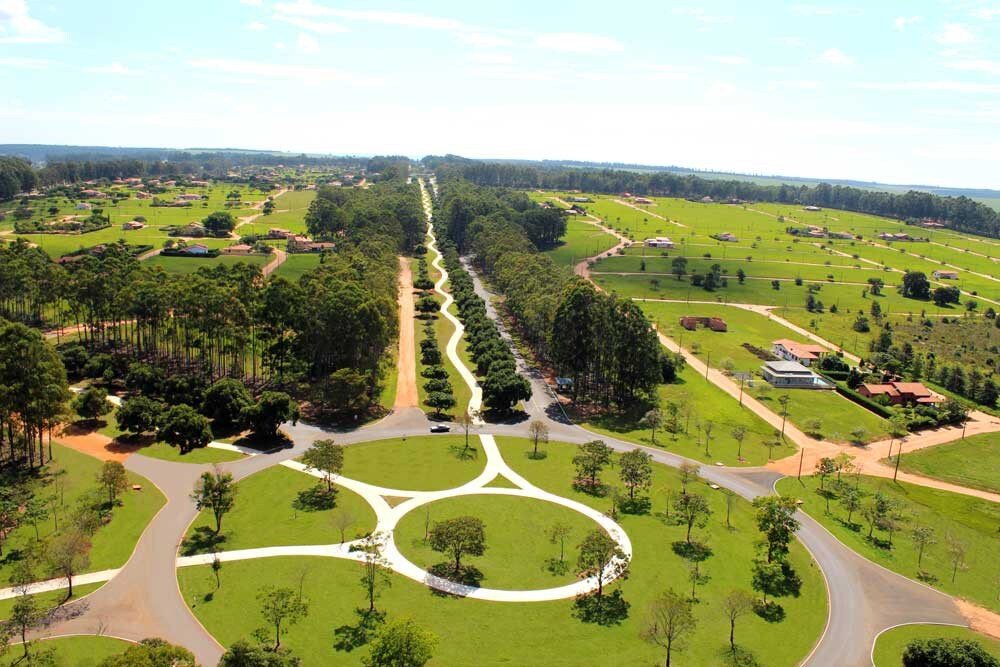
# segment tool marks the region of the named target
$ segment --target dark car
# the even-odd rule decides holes
[[[430,433],[443,433],[450,432],[450,427],[445,424],[437,424],[430,427]]]

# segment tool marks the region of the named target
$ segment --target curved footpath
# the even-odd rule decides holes
[[[215,665],[224,650],[190,612],[181,595],[176,581],[177,549],[197,512],[189,494],[196,480],[209,466],[175,463],[132,454],[126,461],[126,467],[148,478],[169,500],[144,531],[129,562],[103,587],[79,601],[66,605],[34,637],[73,634],[105,634],[136,640],[155,635],[190,648],[204,667]],[[940,623],[968,625],[951,597],[889,571],[855,554],[807,515],[798,514],[803,526],[798,535],[825,575],[831,608],[826,630],[811,655],[801,663],[813,667],[870,667],[870,649],[879,631],[904,623]],[[238,480],[275,465],[298,466],[289,460],[301,456],[316,440],[333,437],[342,445],[425,433],[428,421],[417,408],[398,411],[376,423],[348,431],[325,429],[302,423],[282,427],[294,444],[289,448],[220,465]],[[707,482],[731,489],[747,500],[770,493],[780,473],[763,469],[734,469],[699,464],[699,473]],[[566,422],[548,387],[540,391],[541,377],[533,377],[534,396],[529,410],[534,418],[545,420],[552,440],[579,444],[593,439],[595,434]],[[483,447],[490,453],[494,435],[527,436],[527,423],[515,424],[483,424]],[[531,487],[491,454],[489,465],[520,486],[520,490],[491,488],[491,492],[532,493]],[[689,461],[662,449],[643,447],[657,463],[675,467]],[[457,344],[462,328],[458,322],[447,352],[467,381],[475,379],[457,356]],[[340,547],[324,545],[292,548],[318,555],[334,555]],[[612,438],[602,438],[617,451],[635,450],[637,445]],[[709,380],[739,390],[729,379],[709,372]],[[788,427],[786,433],[813,446],[814,441]],[[420,504],[421,496],[412,492],[400,508],[409,503]],[[490,297],[472,272],[477,291]],[[467,490],[478,493],[485,490],[471,487]],[[433,228],[429,222],[428,231],[433,240]],[[439,288],[447,281],[444,272]]]

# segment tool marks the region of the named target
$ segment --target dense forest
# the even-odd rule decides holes
[[[898,194],[823,183],[812,187],[804,185],[759,185],[749,181],[713,179],[667,172],[648,173],[607,169],[540,168],[531,166],[452,159],[433,158],[427,161],[445,177],[462,178],[478,185],[524,189],[573,190],[602,193],[617,193],[628,192],[641,195],[698,198],[709,196],[718,201],[736,200],[787,203],[842,209],[914,222],[927,218],[941,221],[955,230],[996,238],[1000,237],[1000,213],[967,197],[946,197],[915,191]]]
[[[543,363],[551,364],[557,372],[575,379],[575,398],[625,408],[650,395],[663,379],[664,355],[650,323],[640,309],[629,300],[603,293],[537,251],[552,246],[565,230],[565,221],[559,211],[540,208],[523,193],[496,187],[479,187],[445,172],[437,218],[444,226],[450,238],[461,251],[472,254],[476,264],[490,279],[495,288],[505,296],[504,305],[516,323],[520,335]]]

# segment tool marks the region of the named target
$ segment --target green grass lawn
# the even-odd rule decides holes
[[[94,667],[106,658],[123,653],[130,646],[129,642],[109,637],[97,636],[72,636],[44,640],[35,644],[32,648],[32,655],[39,651],[54,650],[53,658],[52,667]],[[14,645],[8,655],[0,658],[0,666],[10,667],[29,664],[22,661],[23,652],[20,645]]]
[[[145,478],[129,472],[129,483],[143,486],[141,491],[128,490],[120,496],[123,505],[114,509],[111,522],[97,531],[93,537],[88,572],[115,568],[124,565],[146,526],[165,501],[163,495]],[[37,497],[62,496],[63,500],[57,511],[60,526],[64,526],[67,518],[76,506],[78,499],[88,492],[98,490],[96,479],[102,465],[102,461],[55,443],[52,448],[56,460],[48,465],[48,474],[42,476],[35,488]],[[5,559],[0,560],[0,582],[6,582],[17,559],[36,540],[32,525],[24,524],[12,531],[4,544]],[[39,536],[44,539],[55,533],[52,516],[39,524]],[[42,570],[35,572],[39,579],[49,578],[49,572]],[[66,474],[54,474],[64,470]]]
[[[219,463],[237,460],[244,457],[242,453],[232,451],[207,447],[197,448],[185,454],[181,454],[179,449],[162,442],[156,442],[137,451],[141,455],[168,461],[196,464],[204,464]]]
[[[959,596],[994,611],[1000,611],[996,582],[996,546],[997,526],[1000,521],[1000,504],[972,497],[905,483],[895,483],[887,479],[862,476],[850,479],[866,493],[865,504],[869,503],[874,492],[878,490],[901,503],[903,517],[890,549],[887,543],[888,534],[875,530],[874,539],[867,538],[869,527],[859,512],[855,512],[850,527],[846,521],[847,513],[834,498],[830,503],[830,514],[825,513],[825,500],[817,493],[819,480],[813,477],[802,477],[802,484],[792,477],[779,480],[777,488],[779,493],[800,497],[803,501],[803,510],[821,523],[845,544],[867,558],[907,577],[918,578],[917,550],[911,539],[911,530],[917,526],[933,528],[937,544],[926,547],[922,563],[923,581],[949,594]],[[965,546],[966,570],[960,568],[953,583],[952,578],[953,565],[947,544],[949,535]]]
[[[269,256],[258,255],[244,256],[222,255],[216,258],[176,257],[155,256],[145,262],[152,266],[158,266],[168,273],[177,274],[187,274],[194,273],[201,268],[212,268],[218,266],[230,266],[242,263],[262,266],[271,260]]]
[[[38,602],[39,606],[46,609],[53,608],[59,605],[76,600],[98,589],[105,584],[102,583],[94,583],[92,584],[74,585],[73,591],[74,595],[72,600],[66,600],[66,589],[40,593],[33,596]],[[12,599],[0,600],[0,619],[6,619],[17,599],[11,598]],[[3,582],[5,588],[8,582]]]
[[[293,283],[297,283],[301,277],[315,269],[320,265],[320,254],[294,254],[288,255],[285,261],[276,269],[272,275],[280,276],[287,279]]]
[[[788,421],[804,431],[812,433],[813,429],[806,427],[812,419],[819,420],[820,424],[817,435],[834,442],[845,443],[853,441],[852,431],[857,428],[865,429],[861,441],[870,442],[887,437],[887,423],[885,419],[841,396],[832,390],[783,389],[773,388],[762,380],[756,379],[756,387],[748,391],[779,416],[781,411],[780,396],[787,395],[790,399],[788,406]]]
[[[873,660],[875,667],[902,667],[902,654],[907,644],[917,639],[958,638],[977,642],[990,654],[1000,660],[1000,641],[963,627],[926,624],[928,625],[907,625],[889,630],[880,635],[875,644],[873,655]]]
[[[238,492],[235,508],[224,517],[222,533],[225,539],[218,546],[218,550],[232,550],[272,546],[340,543],[339,529],[333,523],[334,513],[348,513],[354,518],[353,525],[344,533],[347,540],[374,530],[376,520],[375,513],[364,499],[353,491],[337,486],[336,507],[322,510],[296,509],[295,504],[298,494],[323,481],[313,476],[281,466],[274,466],[243,479],[237,484]],[[201,512],[188,531],[193,535],[202,527],[214,530],[214,517],[208,510]]]
[[[474,458],[464,460],[458,457],[453,449],[464,447],[464,436],[450,435],[428,435],[353,444],[345,451],[343,476],[379,486],[396,489],[426,491],[447,489],[462,485],[478,476],[485,466],[485,456],[480,453]],[[478,443],[473,435],[469,445],[478,451]]]
[[[540,603],[497,603],[441,596],[414,582],[396,575],[377,603],[391,617],[409,616],[441,638],[430,665],[470,664],[470,655],[478,666],[543,665],[558,667],[662,664],[663,651],[638,637],[648,600],[665,589],[690,591],[687,564],[668,545],[683,537],[683,527],[665,524],[655,516],[664,509],[666,488],[679,491],[676,470],[655,466],[651,514],[620,519],[636,550],[629,577],[616,585],[632,607],[622,623],[605,627],[581,622],[572,615],[572,599]],[[181,592],[200,621],[226,646],[263,625],[255,595],[264,581],[297,589],[302,575],[310,603],[310,616],[290,629],[283,642],[303,658],[304,667],[332,664],[359,665],[367,650],[364,646],[349,652],[332,648],[331,629],[358,624],[354,609],[365,603],[358,565],[340,560],[308,558],[277,558],[227,563],[222,571],[222,587],[217,591],[208,565],[178,570]],[[707,580],[698,588],[695,609],[698,626],[686,651],[674,654],[675,665],[716,665],[726,644],[729,626],[717,609],[720,598],[733,588],[748,589],[756,532],[748,503],[737,500],[732,507],[732,530],[725,526],[725,502],[721,493],[696,485],[709,499],[715,513],[701,534],[714,552],[701,566]],[[822,576],[801,546],[793,545],[792,562],[803,582],[800,596],[780,598],[788,619],[772,625],[751,614],[739,620],[736,631],[737,641],[754,652],[761,663],[772,667],[795,666],[808,652],[826,625],[826,596]],[[609,501],[572,490],[574,445],[549,443],[545,460],[529,460],[527,440],[497,438],[506,459],[533,483],[604,511]],[[573,554],[582,534],[570,535]]]
[[[574,572],[554,573],[547,568],[550,559],[559,559],[559,545],[551,543],[546,534],[549,528],[559,521],[569,527],[575,537],[567,540],[567,554],[572,559],[574,546],[582,536],[600,527],[582,514],[549,502],[514,496],[477,495],[445,499],[424,506],[404,516],[395,531],[397,546],[411,562],[426,569],[436,564],[450,562],[446,555],[433,551],[425,540],[425,521],[428,516],[432,522],[468,515],[483,519],[488,546],[484,556],[463,559],[463,564],[477,567],[483,574],[482,587],[519,590],[553,587],[571,583],[576,579]]]
[[[763,443],[774,438],[775,430],[749,410],[740,407],[738,402],[688,367],[680,375],[680,382],[659,386],[660,408],[666,415],[666,405],[672,401],[680,407],[680,432],[673,434],[661,429],[656,435],[655,445],[683,456],[708,463],[722,462],[734,466],[746,465],[753,466],[766,464],[769,452]],[[644,412],[640,410],[634,413],[616,414],[612,413],[586,421],[581,425],[595,433],[595,438],[604,435],[646,445],[653,445],[649,429],[639,424]],[[743,462],[737,458],[738,446],[731,433],[736,426],[742,426],[747,430],[742,449]],[[704,440],[697,426],[705,421],[710,421],[714,424],[707,456],[705,452]],[[796,449],[790,441],[773,449],[773,458],[778,459],[794,454]]]
[[[587,257],[598,255],[613,247],[617,244],[617,239],[612,235],[591,224],[578,220],[574,217],[570,217],[567,222],[567,231],[561,239],[562,243],[555,248],[544,252],[557,264],[572,266]]]
[[[911,453],[904,453],[900,466],[902,470],[946,481],[967,487],[1000,493],[1000,433],[988,433],[968,437],[964,440],[960,440],[915,451]]]

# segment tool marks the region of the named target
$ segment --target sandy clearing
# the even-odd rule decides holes
[[[399,349],[397,363],[398,372],[397,381],[397,390],[393,409],[399,409],[419,406],[415,365],[414,306],[412,274],[408,258],[400,256],[399,261],[400,268],[399,283]]]

